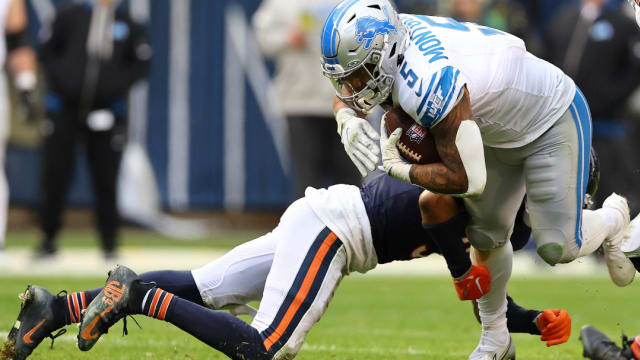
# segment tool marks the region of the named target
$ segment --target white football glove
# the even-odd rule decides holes
[[[410,171],[412,164],[405,160],[401,155],[397,147],[397,143],[402,133],[402,128],[397,128],[388,138],[386,135],[386,125],[383,115],[381,122],[381,127],[380,146],[382,153],[383,170],[390,176],[397,178],[406,182],[411,183],[410,175]]]
[[[338,126],[338,132],[341,137],[341,141],[344,146],[346,152],[363,177],[367,175],[367,172],[375,170],[380,150],[376,141],[379,140],[379,136],[375,129],[365,119],[359,118],[354,110],[349,108],[341,108],[336,115],[336,119]]]

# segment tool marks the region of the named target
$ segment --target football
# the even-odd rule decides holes
[[[402,134],[397,144],[400,153],[407,161],[417,164],[428,164],[441,161],[436,149],[434,141],[427,128],[418,124],[405,112],[401,109],[395,107],[384,114],[386,131],[388,137],[398,127],[403,128]]]

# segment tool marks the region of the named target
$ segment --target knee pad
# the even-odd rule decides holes
[[[566,263],[572,261],[577,257],[579,249],[577,246],[567,246],[568,243],[573,241],[573,239],[569,239],[560,231],[552,229],[545,229],[541,230],[533,230],[534,237],[537,247],[537,253],[544,261],[553,266],[559,263]]]
[[[506,234],[499,234],[497,236],[483,227],[475,225],[469,225],[466,230],[468,238],[472,246],[477,249],[483,251],[491,250],[491,249],[502,246],[506,241]]]

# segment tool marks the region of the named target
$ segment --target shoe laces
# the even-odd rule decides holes
[[[142,327],[132,315],[128,314],[123,318],[123,336],[124,336],[128,335],[127,322],[127,317],[130,317],[139,328],[142,329]]]
[[[57,338],[61,336],[67,332],[68,331],[64,328],[60,329],[55,335],[51,333],[50,333],[45,337],[51,338],[51,342],[50,349],[53,349],[54,341]]]

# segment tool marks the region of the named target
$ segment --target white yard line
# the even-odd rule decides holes
[[[74,277],[105,276],[106,272],[117,264],[126,264],[138,272],[165,269],[195,269],[222,256],[224,252],[206,249],[156,248],[124,248],[120,250],[121,257],[114,262],[106,263],[98,249],[63,249],[54,260],[33,261],[31,249],[8,249],[6,256],[0,260],[0,276],[70,276]],[[606,265],[597,262],[594,258],[581,258],[571,263],[552,267],[548,266],[532,253],[517,253],[514,258],[513,278],[547,278],[551,276],[570,277],[607,277]],[[381,265],[369,272],[366,276],[448,276],[448,270],[442,257],[434,255],[427,258]],[[358,272],[353,276],[361,276]]]

